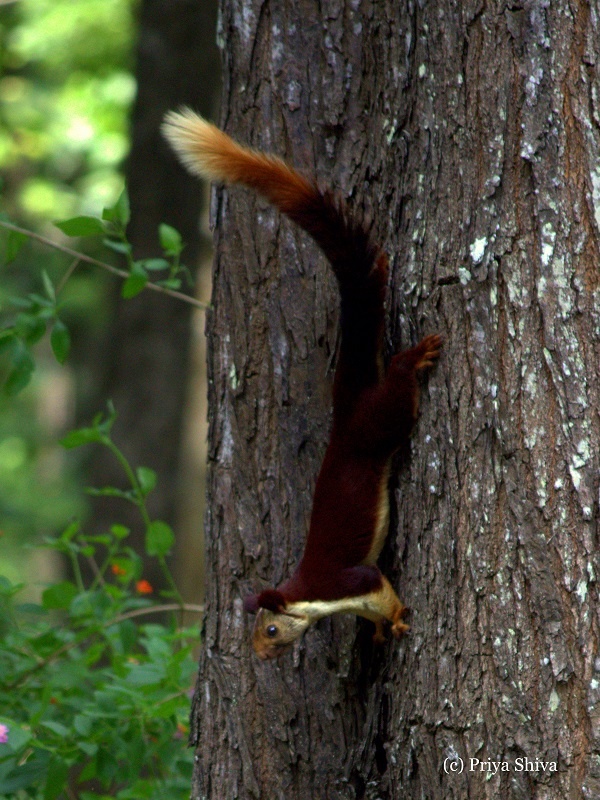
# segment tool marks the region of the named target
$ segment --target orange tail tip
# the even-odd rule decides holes
[[[162,132],[186,167],[192,172],[208,179],[219,181],[231,181],[229,165],[232,157],[244,150],[215,126],[187,107],[177,111],[171,111],[165,117],[162,127]]]
[[[307,205],[321,208],[323,200],[315,185],[301,175],[279,158],[239,145],[215,126],[190,110],[185,108],[177,112],[168,112],[163,125],[163,133],[175,150],[184,164],[191,172],[215,181],[242,184],[255,190],[264,195],[285,214],[292,215]],[[297,223],[306,228],[306,222],[298,218]]]

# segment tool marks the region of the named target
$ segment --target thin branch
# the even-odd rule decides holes
[[[179,610],[185,612],[200,613],[204,613],[204,606],[184,603],[183,604],[173,603],[138,609],[125,613],[117,617],[105,626],[106,627],[134,617],[145,615],[152,613],[160,613],[170,611],[175,611]]]
[[[106,582],[103,576],[102,572],[98,566],[94,557],[92,556],[87,556],[86,558],[91,569],[94,574],[94,584],[99,584],[105,587]]]
[[[162,699],[157,702],[156,705],[159,706],[162,704],[166,703],[183,696],[187,694],[189,690],[185,689],[180,691]]]
[[[48,246],[73,257],[75,259],[97,266],[123,279],[127,279],[130,274],[126,271],[57,243],[43,236],[32,231],[27,230],[6,221],[0,220],[0,227],[19,233],[36,240]],[[160,286],[149,281],[144,287],[170,296],[201,309],[206,310],[209,306],[186,294]]]
[[[56,294],[59,295],[79,264],[81,259],[75,258],[61,279],[59,283],[56,288]]]

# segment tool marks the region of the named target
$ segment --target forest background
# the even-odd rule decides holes
[[[75,246],[53,223],[77,215],[98,215],[118,200],[127,174],[131,199],[130,239],[138,253],[159,252],[158,223],[170,221],[184,234],[184,261],[195,271],[201,245],[209,240],[199,229],[202,190],[176,167],[157,130],[162,110],[187,100],[208,113],[215,108],[219,69],[215,38],[215,4],[207,2],[204,25],[190,25],[190,14],[181,19],[183,3],[165,14],[164,4],[129,0],[27,1],[1,4],[2,77],[0,81],[0,166],[3,178],[3,210],[12,221],[64,245]],[[91,420],[111,396],[117,404],[117,439],[123,438],[129,424],[119,419],[119,405],[123,416],[135,420],[147,436],[144,420],[157,413],[152,397],[164,397],[157,384],[164,380],[179,400],[192,397],[193,419],[185,409],[164,427],[144,455],[148,466],[160,472],[167,437],[175,443],[166,461],[176,477],[154,502],[156,511],[173,523],[177,504],[181,528],[201,532],[202,509],[172,501],[166,510],[164,495],[185,495],[180,481],[198,481],[204,464],[205,408],[202,386],[189,389],[189,359],[200,358],[204,323],[202,311],[192,320],[188,311],[174,304],[185,324],[160,333],[167,360],[170,347],[184,352],[173,387],[173,373],[139,369],[146,390],[137,394],[124,387],[131,373],[117,364],[132,327],[138,363],[146,358],[142,337],[152,338],[152,310],[147,291],[134,309],[115,310],[120,301],[120,282],[99,269],[80,265],[65,286],[63,315],[73,343],[66,365],[57,365],[47,338],[36,347],[38,367],[26,389],[16,398],[2,395],[0,411],[0,511],[2,518],[1,573],[16,581],[35,574],[39,589],[62,568],[48,554],[29,547],[76,516],[91,515],[90,500],[81,492],[91,472],[96,480],[110,482],[105,463],[84,463],[67,457],[57,440],[72,426]],[[14,312],[6,298],[39,289],[43,270],[58,284],[69,262],[62,253],[32,241],[4,268],[1,289],[5,321]],[[198,81],[198,57],[183,65],[204,32],[208,42],[206,80]],[[149,73],[186,26],[188,43],[162,67],[163,76]],[[111,253],[97,239],[87,240],[83,248],[89,254],[123,267],[123,258]],[[190,195],[191,211],[174,202],[169,189],[181,179]],[[187,551],[179,572],[192,598],[198,599],[198,573],[186,575]],[[197,448],[182,454],[178,427],[194,425],[194,434],[183,438]],[[112,508],[95,508],[98,528],[114,514]],[[146,160],[144,176],[131,186],[131,172]],[[157,55],[146,45],[149,32],[160,37]],[[176,171],[176,179],[164,187],[157,179],[166,171]],[[134,433],[125,449],[134,462],[138,461]],[[193,330],[195,346],[190,356],[186,341]],[[2,368],[5,381],[12,364],[5,359]],[[150,113],[141,105],[150,99],[156,105]],[[201,546],[197,542],[188,544],[200,558]],[[176,466],[186,459],[188,477]],[[181,75],[173,82],[167,73],[177,70]]]
[[[158,130],[165,111],[185,103],[213,116],[219,89],[219,61],[215,42],[216,3],[119,0],[25,0],[0,3],[0,168],[2,172],[2,223],[16,224],[48,242],[0,229],[3,263],[0,290],[3,336],[0,358],[0,622],[0,796],[71,797],[102,796],[143,797],[159,790],[163,797],[188,796],[192,755],[184,746],[203,588],[202,549],[206,423],[203,299],[209,298],[210,248],[202,188],[179,168]],[[110,266],[149,265],[143,279],[180,289],[195,299],[189,304],[152,292],[124,301],[123,280],[48,245],[78,249]],[[127,242],[68,236],[56,221],[96,217],[107,230],[127,227]],[[159,256],[169,258],[178,268],[160,274]],[[165,613],[176,607],[193,613]]]

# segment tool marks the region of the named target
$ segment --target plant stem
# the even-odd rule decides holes
[[[75,258],[61,279],[59,283],[56,288],[56,292],[57,296],[59,295],[79,264],[81,260],[80,258]]]
[[[182,597],[177,587],[165,560],[164,556],[158,556],[158,561],[163,573],[173,592],[176,600],[178,601],[180,610],[183,610],[184,602]]]
[[[147,608],[137,609],[123,614],[111,621],[109,625],[116,624],[124,620],[153,613],[160,613],[172,611],[182,610],[186,612],[197,613],[204,613],[204,606],[185,603],[181,604],[173,603],[154,606]]]
[[[117,459],[124,470],[129,481],[137,497],[136,504],[139,509],[146,527],[150,526],[151,520],[145,505],[144,497],[138,480],[135,474],[126,458],[120,450],[108,436],[103,436],[103,442],[110,450]]]
[[[0,219],[0,227],[19,233],[23,234],[42,243],[47,246],[69,255],[76,259],[99,267],[123,279],[127,279],[130,274],[126,271],[57,243],[44,236],[20,227]],[[160,286],[152,282],[148,282],[145,287],[146,288],[162,293],[183,301],[198,308],[205,310],[210,306],[186,294]]]
[[[105,445],[109,448],[122,466],[133,489],[137,498],[135,502],[142,516],[144,523],[147,529],[151,524],[151,520],[146,507],[145,497],[143,493],[138,479],[124,455],[109,437],[105,436],[103,440]],[[183,608],[184,602],[168,567],[164,556],[157,556],[161,570],[173,594],[179,605],[179,609]]]
[[[77,586],[80,592],[85,591],[85,587],[79,563],[78,558],[76,553],[72,552],[70,546],[68,553],[72,566],[73,571]]]

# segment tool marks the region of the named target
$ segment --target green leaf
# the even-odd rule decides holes
[[[30,310],[36,310],[38,307],[42,309],[53,309],[55,304],[54,301],[36,293],[30,293],[25,299],[24,297],[20,303],[17,298],[11,298],[11,303],[17,307],[26,308]],[[53,292],[52,284],[49,282],[49,286]]]
[[[15,606],[16,611],[20,614],[24,614],[37,615],[39,618],[45,615],[44,609],[40,606],[34,603],[21,603]]]
[[[96,778],[97,772],[95,759],[91,759],[84,767],[78,777],[80,783]],[[94,793],[83,792],[80,796],[82,800],[98,800],[98,795],[95,791]],[[100,794],[100,800],[106,800],[106,796],[103,798]]]
[[[16,339],[15,333],[15,328],[11,326],[4,329],[0,331],[0,352],[10,348],[15,345]]]
[[[104,436],[102,432],[96,428],[83,428],[70,432],[60,440],[61,445],[67,449],[72,449],[85,444],[103,442]]]
[[[46,323],[39,315],[22,313],[17,316],[15,323],[15,331],[27,344],[32,345],[41,339],[45,333],[46,329]]]
[[[5,393],[10,397],[13,397],[20,393],[29,383],[31,379],[32,369],[27,369],[20,367],[12,370],[7,379],[4,386]]]
[[[66,738],[69,734],[69,729],[65,726],[58,722],[49,720],[46,720],[39,723],[44,727],[61,737]]]
[[[25,234],[15,231],[9,231],[6,242],[4,259],[4,263],[7,264],[11,263],[17,256],[23,244],[28,238]]]
[[[147,527],[146,534],[146,551],[149,556],[166,556],[174,544],[175,538],[172,528],[166,523],[157,519]]]
[[[106,238],[102,241],[104,245],[118,253],[127,255],[131,253],[133,247],[129,243]]]
[[[142,495],[145,497],[155,488],[157,480],[157,475],[152,469],[145,467],[139,467],[136,471],[138,481]]]
[[[102,214],[102,219],[111,222],[117,223],[124,229],[128,223],[130,218],[130,210],[128,194],[125,187],[114,206],[104,208]]]
[[[71,337],[68,329],[62,321],[58,318],[56,318],[52,330],[50,340],[52,349],[57,361],[61,364],[63,364],[69,352],[71,344]]]
[[[162,281],[159,281],[159,285],[165,288],[173,290],[179,290],[182,284],[181,280],[177,278],[170,278]]]
[[[97,235],[101,235],[106,233],[106,227],[100,218],[88,216],[79,216],[59,222],[54,222],[55,226],[68,236],[73,237],[81,237]]]
[[[69,581],[64,581],[51,586],[42,593],[42,604],[45,609],[67,609],[78,592],[77,586]]]
[[[130,220],[130,204],[127,189],[125,186],[115,205],[116,216],[118,220],[125,229]]]
[[[97,744],[80,739],[77,743],[77,746],[85,753],[92,758],[97,752],[98,748]],[[94,794],[93,797],[97,799],[98,795]]]
[[[130,533],[130,529],[122,525],[116,524],[110,527],[110,531],[118,540],[122,540],[126,538]]]
[[[56,298],[54,286],[46,270],[42,270],[42,278],[44,285],[45,290],[48,297],[54,304]]]
[[[105,747],[100,747],[97,754],[96,762],[97,776],[107,785],[119,775],[121,768],[116,758],[113,754],[113,749],[107,742]]]
[[[22,748],[32,739],[32,732],[21,726],[17,723],[3,717],[1,721],[7,725],[9,729],[8,736],[8,744],[13,751],[16,752]]]
[[[101,544],[107,547],[111,544],[111,536],[107,534],[99,534],[97,535],[89,535],[85,536],[85,537],[85,541],[89,541]],[[84,537],[80,537],[83,539]]]
[[[115,222],[117,218],[116,213],[114,206],[106,207],[103,209],[101,217],[103,221],[110,222]]]
[[[148,276],[144,268],[138,262],[133,265],[130,273],[128,277],[125,281],[122,288],[122,295],[125,299],[129,299],[140,293],[145,287],[148,282]]]
[[[183,249],[183,245],[180,233],[174,228],[162,222],[159,226],[159,238],[161,246],[166,254],[170,256],[175,257],[179,255]]]
[[[159,683],[164,677],[164,668],[158,664],[142,664],[132,666],[126,678],[127,684],[138,687],[151,685]]]
[[[54,755],[49,762],[44,793],[44,800],[55,800],[67,787],[67,782],[69,771],[68,765],[61,759]]]
[[[9,304],[17,308],[28,309],[28,310],[32,308],[32,303],[29,297],[26,298],[14,296],[7,297]]]
[[[93,724],[93,721],[91,717],[86,715],[81,714],[77,714],[73,719],[73,726],[77,733],[79,733],[82,737],[87,738],[91,732]]]
[[[24,789],[39,783],[46,772],[50,757],[49,753],[45,753],[36,749],[31,757],[24,763],[17,766],[5,777],[0,782],[0,795],[7,795],[14,796],[19,789]]]
[[[24,583],[14,584],[10,581],[4,576],[0,575],[0,597],[9,598],[17,594],[25,585]],[[0,722],[5,722],[5,719],[0,717]]]
[[[114,631],[118,631],[118,639],[123,653],[137,654],[138,651],[137,646],[139,635],[139,627],[131,619],[127,619],[121,621],[116,628],[111,629]],[[136,565],[133,566],[137,569]]]
[[[64,530],[60,536],[60,541],[65,543],[69,542],[80,529],[80,525],[79,521],[75,520],[68,525]]]
[[[14,396],[17,394],[30,382],[31,376],[35,367],[35,363],[29,351],[23,346],[17,350],[13,360],[14,366],[7,379],[4,388],[7,395]]]
[[[168,261],[162,258],[150,258],[141,260],[138,263],[147,270],[152,271],[160,271],[171,267]]]

